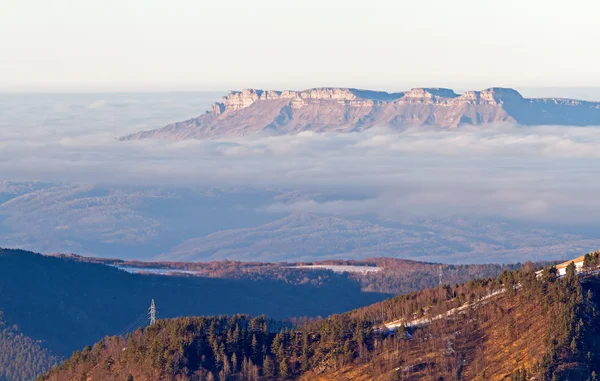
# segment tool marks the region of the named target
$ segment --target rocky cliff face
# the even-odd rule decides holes
[[[204,114],[186,121],[178,122],[156,130],[146,131],[122,137],[121,141],[154,138],[175,140],[231,137],[257,133],[280,134],[293,134],[308,130],[317,132],[338,131],[346,132],[363,130],[376,126],[385,126],[401,128],[419,126],[435,126],[443,128],[455,128],[463,124],[479,125],[492,123],[509,122],[527,125],[544,124],[567,125],[600,125],[600,103],[555,98],[541,99],[525,99],[516,90],[505,88],[492,88],[480,91],[469,91],[459,95],[450,89],[438,88],[418,88],[405,92],[393,93],[345,88],[317,88],[301,91],[282,91],[249,89],[231,92]]]

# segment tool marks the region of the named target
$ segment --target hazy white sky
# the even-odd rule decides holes
[[[193,0],[0,0],[0,91],[28,90],[201,90],[251,87],[270,88],[304,88],[316,86],[349,86],[395,90],[415,86],[445,86],[459,88],[499,86],[530,87],[548,86],[561,87],[600,86],[598,37],[600,33],[600,3],[596,0],[419,0],[362,0],[227,0],[215,1]]]

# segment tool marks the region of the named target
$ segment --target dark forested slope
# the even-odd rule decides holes
[[[419,380],[530,379],[591,380],[600,369],[598,345],[600,341],[597,288],[595,275],[582,286],[573,266],[568,267],[566,276],[559,278],[555,268],[546,268],[539,277],[531,266],[519,271],[504,273],[496,279],[485,279],[451,287],[423,291],[322,320],[308,322],[293,329],[273,330],[264,318],[250,318],[245,316],[182,318],[163,321],[126,337],[110,337],[79,353],[40,379],[49,381],[86,380],[282,380],[294,378],[310,380]],[[380,324],[387,317],[409,321],[421,315],[432,317],[442,313],[444,318],[434,319],[428,324],[390,331]]]
[[[17,327],[13,326],[9,326],[3,322],[1,312],[0,314],[0,381],[28,381],[32,380],[41,373],[46,371],[58,363],[60,359],[54,356],[37,342],[19,332]]]
[[[257,280],[196,277],[177,277],[132,274],[101,264],[81,262],[66,258],[51,257],[18,250],[0,250],[0,311],[3,316],[0,328],[0,380],[16,381],[29,380],[47,369],[60,357],[70,356],[73,351],[95,342],[106,335],[117,334],[148,308],[151,299],[155,299],[159,309],[159,317],[166,317],[245,313],[257,316],[264,313],[279,319],[298,316],[326,316],[332,313],[341,312],[385,298],[384,294],[363,292],[357,282],[346,277],[328,272],[321,275],[318,284],[290,284],[280,280],[268,279]]]

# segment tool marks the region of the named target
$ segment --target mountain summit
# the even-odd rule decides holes
[[[230,92],[201,116],[171,124],[159,129],[140,132],[119,138],[122,140],[134,140],[150,138],[173,140],[231,137],[260,133],[275,134],[295,134],[303,131],[326,132],[332,131],[345,132],[360,131],[376,126],[400,127],[435,126],[443,128],[455,128],[463,124],[479,125],[504,122],[516,123],[524,125],[573,125],[580,126],[600,124],[600,103],[558,98],[524,98],[516,90],[507,88],[494,88],[457,94],[452,89],[438,88],[415,88],[410,91],[395,93],[347,88],[317,88],[301,91],[282,91],[249,89]]]

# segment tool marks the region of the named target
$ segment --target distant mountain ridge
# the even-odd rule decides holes
[[[156,130],[144,131],[122,137],[119,140],[136,140],[149,138],[170,140],[199,139],[242,136],[256,133],[281,134],[296,134],[304,131],[325,132],[333,131],[342,132],[362,131],[378,125],[398,128],[424,126],[435,126],[443,128],[455,128],[463,124],[478,125],[507,122],[528,125],[571,125],[582,126],[600,124],[600,103],[560,98],[525,98],[516,90],[508,88],[491,88],[479,91],[469,91],[459,94],[448,88],[414,88],[409,91],[396,93],[348,88],[315,88],[301,91],[286,90],[282,91],[250,89],[232,91],[219,102],[214,103],[210,110],[199,116],[185,121],[177,122]]]

